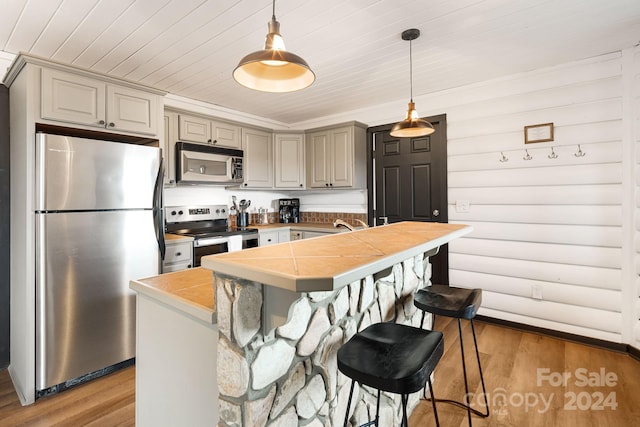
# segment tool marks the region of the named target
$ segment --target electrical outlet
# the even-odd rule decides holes
[[[469,200],[456,200],[456,212],[459,213],[468,213],[470,209],[470,204]]]
[[[543,299],[542,290],[542,286],[540,285],[532,285],[532,298],[537,300],[541,300]]]

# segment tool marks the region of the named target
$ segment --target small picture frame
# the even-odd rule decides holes
[[[543,124],[539,124],[527,126],[524,127],[525,144],[545,142],[554,141],[554,123],[545,123]]]

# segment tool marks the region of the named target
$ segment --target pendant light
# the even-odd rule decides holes
[[[268,25],[268,33],[266,37],[264,50],[253,52],[243,58],[233,72],[234,79],[242,85],[255,90],[267,92],[290,92],[303,89],[311,85],[315,79],[315,75],[304,59],[286,50],[283,39],[279,31],[280,25],[275,16],[275,0],[273,0],[273,9],[272,18]]]
[[[415,103],[413,102],[412,83],[412,41],[416,39],[420,36],[420,31],[417,29],[409,29],[402,32],[402,39],[410,42],[410,100],[406,117],[403,121],[396,123],[390,131],[390,135],[394,137],[418,137],[430,135],[435,132],[432,124],[425,120],[419,118],[417,111],[415,109]]]

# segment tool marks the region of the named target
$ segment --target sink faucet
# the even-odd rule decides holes
[[[359,219],[355,219],[355,221],[359,222],[363,228],[369,228],[369,225],[363,221]]]
[[[336,219],[333,224],[334,227],[337,228],[340,226],[342,226],[346,228],[351,231],[354,231],[354,227],[349,224],[341,219]]]

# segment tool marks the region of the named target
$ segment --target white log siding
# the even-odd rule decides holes
[[[640,154],[638,131],[640,104],[640,48],[634,48],[552,68],[523,74],[455,90],[456,104],[447,106],[449,221],[474,225],[474,233],[449,244],[451,285],[483,288],[482,315],[619,343],[630,343],[640,348],[640,220]],[[554,122],[555,137],[553,142],[524,144],[524,126]],[[469,213],[456,212],[456,200],[470,201]],[[542,289],[542,300],[531,298],[534,285]],[[525,161],[526,150],[533,159]],[[557,158],[550,158],[552,146]],[[582,157],[575,156],[579,150],[586,154]]]

